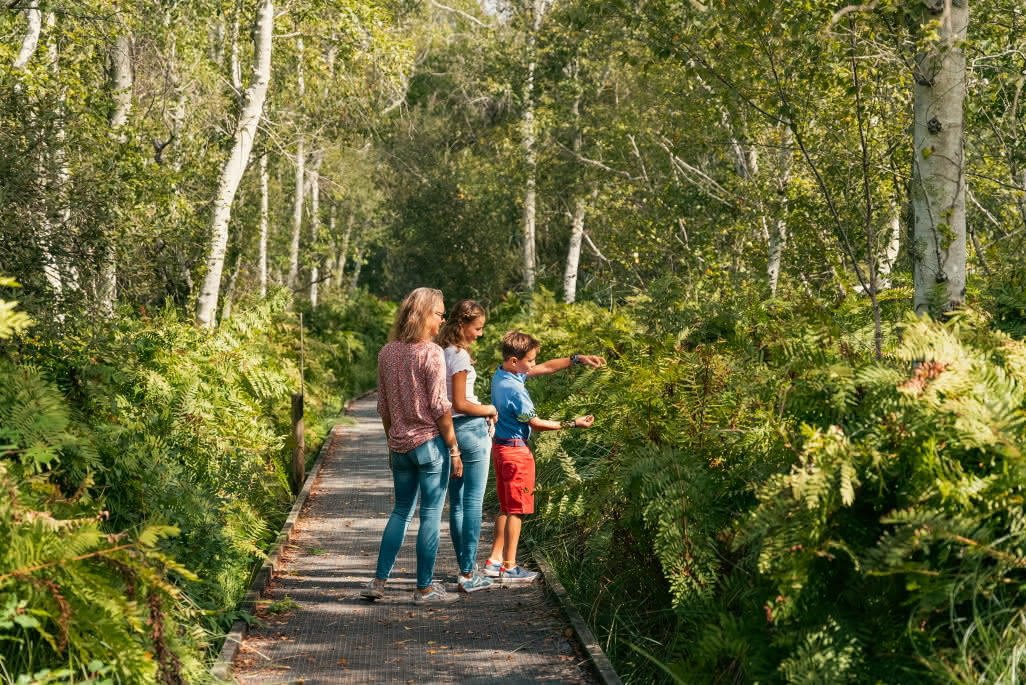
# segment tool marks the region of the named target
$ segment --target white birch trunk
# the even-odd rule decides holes
[[[966,59],[962,44],[966,36],[968,21],[968,0],[922,0],[928,9],[925,14],[926,21],[940,19],[940,39],[937,45],[915,57],[914,148],[915,169],[912,198],[915,221],[914,309],[918,314],[927,313],[936,288],[942,288],[942,310],[947,311],[960,305],[965,299],[966,259],[964,128],[963,104],[966,92]]]
[[[42,27],[42,15],[41,10],[37,7],[30,7],[23,10],[27,21],[27,27],[19,51],[12,64],[12,68],[19,71],[25,69],[36,50]]]
[[[348,218],[346,229],[343,235],[342,244],[337,256],[336,267],[336,277],[338,281],[340,290],[343,286],[343,277],[347,259],[349,246],[355,222],[355,214],[351,213]]]
[[[111,54],[111,68],[112,94],[114,101],[114,109],[111,116],[110,125],[113,131],[118,132],[118,140],[123,143],[126,139],[121,130],[127,123],[131,109],[133,93],[132,52],[132,36],[123,29],[118,36]]]
[[[311,200],[311,207],[310,230],[311,242],[310,247],[312,262],[310,277],[309,295],[312,309],[316,309],[318,301],[319,272],[318,257],[315,251],[319,239],[320,223],[320,204],[319,171],[322,159],[321,153],[316,153],[313,160],[309,177]]]
[[[305,180],[305,146],[301,123],[297,125],[299,129],[295,169],[295,185],[293,223],[289,257],[288,287],[294,290],[297,283],[299,267],[299,251],[302,226]],[[298,81],[297,85],[300,103],[305,95],[305,84],[303,70],[303,59],[304,45],[302,37],[296,38]]]
[[[258,266],[259,276],[260,297],[265,298],[267,294],[267,256],[269,221],[269,195],[268,191],[269,177],[267,166],[267,151],[260,157],[260,219],[259,224],[260,228],[259,243],[259,262]]]
[[[770,289],[771,297],[775,297],[779,279],[783,254],[788,238],[786,216],[788,202],[787,193],[790,182],[793,164],[792,131],[786,124],[782,126],[778,184],[777,191],[779,195],[778,215],[773,228],[769,233],[767,268],[767,275]]]
[[[576,291],[581,248],[583,242],[586,207],[586,203],[583,197],[576,198],[571,224],[571,232],[564,276],[564,302],[569,303],[574,303],[576,299]]]
[[[238,43],[240,24],[239,10],[237,6],[234,13],[231,33],[230,56],[230,63],[229,63],[231,83],[233,88],[237,93],[241,93],[242,89],[242,75]]]
[[[350,284],[350,289],[354,290],[357,288],[360,274],[363,265],[362,258],[362,252],[361,248],[357,247],[354,253],[354,270]]]
[[[250,84],[246,91],[229,159],[225,162],[220,175],[211,222],[211,238],[204,281],[197,303],[197,325],[209,328],[213,327],[228,237],[228,228],[234,197],[248,162],[261,116],[270,78],[271,66],[273,19],[273,0],[263,0],[257,12],[257,19],[254,34],[254,60]]]
[[[878,271],[878,291],[886,290],[891,287],[890,275],[900,253],[900,212],[896,203],[891,202],[888,209],[886,232],[887,240],[879,260]]]
[[[523,221],[523,278],[526,289],[533,289],[536,278],[536,188],[537,156],[535,146],[535,105],[534,80],[537,62],[536,51],[537,37],[545,7],[545,0],[527,0],[533,9],[531,29],[528,36],[527,47],[528,59],[524,98],[525,105],[522,123],[522,144],[527,172],[525,187]]]
[[[337,275],[335,268],[335,255],[337,255],[337,243],[335,230],[336,228],[336,209],[334,204],[332,203],[329,208],[328,233],[331,237],[331,252],[327,260],[327,273],[325,283],[326,290],[331,290],[334,286],[334,282]]]
[[[241,271],[242,259],[242,255],[239,254],[225,290],[222,306],[221,321],[222,325],[230,319],[232,311],[234,295],[236,291],[237,281]]]

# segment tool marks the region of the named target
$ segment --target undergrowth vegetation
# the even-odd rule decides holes
[[[1015,682],[1026,647],[1026,616],[1022,598],[1026,521],[1023,504],[1026,433],[1026,345],[1019,339],[1026,319],[1020,277],[1014,275],[977,300],[977,306],[936,323],[905,314],[909,290],[893,290],[882,305],[892,345],[875,361],[870,303],[850,298],[839,303],[762,301],[743,295],[689,292],[667,282],[611,313],[592,304],[562,305],[544,293],[524,302],[512,296],[493,310],[479,365],[497,364],[496,338],[514,326],[542,339],[541,360],[578,351],[604,353],[611,364],[604,371],[578,371],[530,381],[542,416],[597,415],[592,430],[543,433],[536,438],[540,516],[525,529],[536,550],[550,557],[593,624],[597,624],[622,676],[630,682],[930,683]]]
[[[95,682],[197,683],[206,681],[207,653],[236,616],[233,609],[245,593],[254,563],[260,559],[292,503],[287,474],[290,393],[300,388],[300,338],[298,321],[284,293],[241,309],[212,334],[197,328],[174,307],[141,317],[124,314],[103,325],[83,326],[61,336],[33,336],[34,324],[8,301],[0,304],[0,537],[0,679],[20,683]],[[372,386],[376,351],[384,341],[392,306],[361,293],[326,302],[307,318],[305,370],[307,445],[312,459],[345,398]]]

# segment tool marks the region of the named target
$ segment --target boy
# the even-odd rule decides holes
[[[527,444],[532,430],[554,430],[591,427],[595,418],[589,415],[562,422],[537,418],[533,403],[525,387],[525,381],[528,377],[553,373],[576,364],[598,367],[606,362],[601,356],[575,354],[568,358],[553,359],[542,364],[535,364],[541,342],[527,334],[517,331],[505,333],[502,343],[503,362],[492,378],[491,400],[498,412],[492,449],[500,507],[500,512],[495,523],[493,548],[484,568],[485,575],[498,578],[502,583],[530,583],[538,577],[537,572],[528,571],[515,562],[523,515],[534,513],[535,464],[533,455]]]

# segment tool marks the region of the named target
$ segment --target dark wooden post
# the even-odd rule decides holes
[[[291,483],[294,492],[298,493],[302,487],[305,479],[305,439],[303,418],[304,412],[304,397],[302,393],[293,393],[291,414],[292,422],[292,435],[293,447],[291,465]]]

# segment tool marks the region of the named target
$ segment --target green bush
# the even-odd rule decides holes
[[[0,678],[30,682],[203,682],[206,678],[206,652],[235,617],[234,607],[246,592],[250,574],[292,504],[287,475],[290,394],[300,387],[300,329],[284,292],[242,310],[212,333],[199,329],[170,307],[147,319],[120,315],[102,327],[82,327],[60,340],[25,337],[28,324],[8,303],[0,303],[0,329],[9,340],[0,361],[0,450],[8,460],[0,466],[2,525],[0,560]],[[308,337],[305,361],[307,445],[314,454],[347,395],[366,389],[365,350],[374,349],[389,313],[387,307],[361,295],[326,306],[325,326]],[[358,335],[331,326],[345,318],[369,325]],[[359,339],[364,347],[342,349],[339,341]]]

